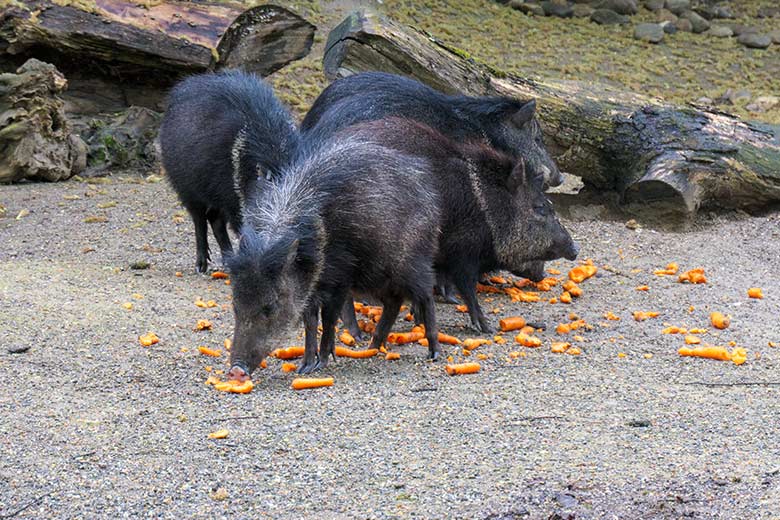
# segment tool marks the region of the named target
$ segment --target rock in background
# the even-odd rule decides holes
[[[67,80],[53,65],[31,58],[14,73],[0,74],[0,182],[13,182],[25,179],[56,181],[66,179],[82,171],[86,163],[86,145],[78,135],[72,131],[64,110],[64,104],[60,96],[67,85]]]

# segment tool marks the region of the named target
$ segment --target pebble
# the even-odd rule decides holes
[[[618,14],[613,11],[604,9],[596,9],[590,17],[591,21],[603,25],[608,25],[627,24],[630,20],[628,16]]]
[[[590,5],[584,4],[575,4],[573,7],[573,16],[577,18],[586,18],[591,16],[594,10]]]
[[[603,0],[594,7],[597,9],[605,9],[610,10],[622,15],[632,15],[638,13],[638,8],[635,0]]]
[[[691,6],[690,0],[666,0],[665,8],[674,13],[675,14],[679,15],[686,11],[690,10]]]
[[[541,6],[545,14],[549,16],[554,16],[562,18],[571,18],[573,15],[573,8],[564,0],[548,0],[541,3]]]
[[[690,21],[692,26],[692,32],[697,34],[705,31],[709,29],[711,24],[704,18],[698,14],[692,11],[687,11],[681,15],[681,17]]]
[[[656,21],[660,23],[661,22],[670,22],[674,23],[677,22],[678,18],[675,14],[665,9],[661,9],[656,12]]]
[[[780,17],[780,6],[765,6],[758,9],[757,14],[757,18],[771,18]]]
[[[16,345],[7,348],[8,353],[13,354],[19,354],[27,352],[31,347],[31,345]]]
[[[780,99],[776,96],[770,96],[762,96],[758,97],[746,106],[745,109],[751,112],[760,113],[768,111],[772,109],[780,104]]]
[[[776,30],[774,30],[768,33],[768,36],[772,39],[773,43],[778,44],[780,44],[780,29]]]
[[[731,37],[733,36],[733,32],[731,28],[727,26],[721,25],[711,25],[710,29],[706,33],[712,36],[720,38]]]
[[[512,0],[509,5],[512,8],[528,15],[545,16],[545,13],[543,9],[540,5],[536,4],[525,3],[521,1],[516,0]]]
[[[693,32],[693,26],[690,20],[683,18],[679,18],[675,24],[676,28],[681,31],[688,32]]]
[[[665,4],[665,0],[644,0],[644,7],[651,11],[655,11],[659,10],[663,8]]]
[[[634,38],[638,40],[645,41],[652,43],[660,43],[663,39],[665,34],[664,29],[661,25],[652,23],[641,23],[636,26],[634,32]]]

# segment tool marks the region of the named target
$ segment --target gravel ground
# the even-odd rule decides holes
[[[138,178],[112,178],[106,184],[67,183],[0,186],[0,201],[8,210],[0,222],[0,347],[0,518],[112,518],[145,516],[159,518],[703,518],[780,518],[780,348],[769,348],[768,341],[780,342],[780,215],[707,215],[684,231],[628,230],[621,219],[592,219],[599,208],[572,207],[565,222],[581,244],[582,256],[601,266],[598,276],[581,284],[585,294],[570,305],[512,303],[503,294],[485,302],[485,308],[550,324],[539,350],[509,344],[483,346],[480,351],[490,355],[477,375],[446,377],[442,363],[429,364],[420,345],[400,347],[401,361],[341,359],[326,370],[336,380],[332,388],[295,393],[276,359],[254,376],[258,387],[249,395],[223,394],[205,385],[206,365],[224,369],[224,361],[198,355],[197,345],[219,346],[232,332],[229,286],[194,273],[194,239],[190,224],[165,182],[140,182]],[[717,345],[733,340],[750,351],[745,365],[677,356],[683,338],[659,333],[666,324],[704,328],[713,309],[732,315],[731,329],[702,336]],[[553,326],[566,320],[573,311],[595,326],[582,334],[581,356],[552,354]],[[683,269],[705,267],[709,284],[690,287],[651,273],[672,260]],[[440,323],[445,331],[465,339],[466,315],[439,304]],[[143,349],[136,338],[149,330],[158,333],[160,344]],[[630,317],[633,310],[660,311],[660,318],[638,323]],[[222,307],[199,309],[192,302],[199,297],[216,300]],[[764,300],[748,300],[746,290],[754,285],[764,288]],[[198,318],[212,319],[213,331],[193,332]],[[223,427],[231,432],[225,440],[209,440],[207,434]],[[148,270],[128,269],[136,260],[152,263]],[[281,347],[301,342],[294,337],[279,338]],[[602,319],[607,310],[621,316],[620,322]],[[106,222],[84,223],[89,216],[105,217]],[[26,353],[11,354],[8,349],[30,346]],[[564,274],[573,263],[554,263]],[[510,360],[512,350],[528,355]],[[648,283],[649,293],[634,289]]]

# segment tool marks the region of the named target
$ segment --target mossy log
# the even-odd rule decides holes
[[[477,95],[502,95],[537,100],[547,145],[556,156],[562,170],[581,177],[585,184],[599,190],[616,190],[625,204],[650,204],[656,208],[690,215],[702,207],[757,208],[780,200],[780,127],[742,120],[729,114],[694,105],[673,105],[658,99],[608,86],[581,82],[528,79],[505,73],[472,57],[466,52],[448,45],[428,34],[360,10],[352,14],[329,34],[324,59],[325,72],[331,79],[366,70],[380,70],[411,76],[444,92]]]
[[[247,9],[239,3],[200,1],[196,2],[182,1],[77,0],[68,1],[32,0],[21,3],[12,2],[0,11],[0,57],[17,63],[32,56],[52,63],[70,79],[83,80],[93,91],[95,78],[142,92],[138,97],[148,97],[148,89],[163,92],[178,79],[187,74],[228,67],[238,67],[265,76],[308,54],[316,27],[287,9],[273,5],[262,5]],[[71,89],[79,90],[79,85],[71,81]],[[96,88],[102,90],[106,87],[101,83]],[[124,92],[115,97],[127,97]]]
[[[63,110],[63,102],[58,96],[67,85],[66,78],[53,66],[32,58],[14,73],[0,74],[0,182],[4,183],[27,179],[55,181],[68,178],[84,169],[86,161],[86,144],[71,131]]]

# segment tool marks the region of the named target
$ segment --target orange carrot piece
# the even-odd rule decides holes
[[[589,278],[593,276],[597,273],[597,268],[592,265],[582,265],[576,267],[569,271],[568,275],[569,279],[576,283],[580,283]]]
[[[253,382],[251,380],[247,380],[243,382],[241,382],[234,380],[228,380],[230,381],[216,383],[213,385],[216,390],[228,392],[233,393],[242,393],[240,394],[250,393],[254,386]]]
[[[749,288],[747,292],[749,298],[762,299],[763,299],[764,295],[763,297],[762,289],[757,287],[752,287],[754,288]]]
[[[563,292],[559,298],[562,303],[570,304],[572,300],[572,295],[568,292]]]
[[[388,361],[396,360],[400,360],[400,353],[396,352],[388,352],[384,358]]]
[[[678,350],[678,354],[682,356],[700,357],[720,360],[725,361],[731,360],[731,355],[726,348],[715,346],[708,346],[706,347],[699,347],[693,348],[687,347],[683,347]]]
[[[343,343],[348,346],[353,346],[356,344],[356,340],[354,338],[348,331],[344,331],[339,337],[339,340]]]
[[[445,334],[446,333],[439,332],[438,335],[438,341],[441,343],[453,345],[460,344],[461,342],[459,339],[453,336]]]
[[[204,346],[199,346],[198,349],[201,354],[212,357],[219,357],[223,354],[221,350],[212,349]]]
[[[554,353],[563,353],[572,346],[571,345],[571,344],[567,342],[553,342],[551,345],[551,351]]]
[[[735,348],[731,354],[731,360],[734,364],[739,365],[744,364],[747,358],[747,353],[746,349],[742,348]],[[756,355],[758,359],[758,352]]]
[[[454,364],[448,364],[445,368],[446,372],[450,375],[456,375],[471,374],[476,373],[480,371],[480,364],[475,362],[470,363]]]
[[[380,350],[376,349],[354,350],[345,347],[335,346],[335,352],[336,356],[342,357],[346,357],[358,359],[362,359],[372,357],[378,354]]]
[[[295,371],[297,369],[297,365],[294,363],[283,363],[281,367],[282,371],[287,373]]]
[[[684,339],[685,339],[685,343],[689,345],[697,344],[701,344],[701,340],[699,337],[692,335],[686,335]]]
[[[416,342],[422,346],[427,347],[429,346],[429,344],[427,338],[423,338],[419,340]]]
[[[685,334],[688,332],[687,329],[682,328],[675,326],[671,326],[666,328],[661,331],[662,334]]]
[[[657,312],[634,311],[633,316],[636,321],[640,322],[650,318],[655,318],[659,316],[659,313]]]
[[[211,330],[213,326],[211,322],[209,320],[203,319],[199,319],[196,324],[196,325],[193,330],[197,331],[210,330]]]
[[[529,336],[525,334],[521,333],[515,336],[515,341],[520,344],[524,346],[532,348],[536,348],[541,346],[541,339],[537,337],[533,336]]]
[[[608,320],[615,321],[619,321],[621,318],[613,313],[614,312],[610,311],[606,313],[605,312],[604,317]]]
[[[679,268],[678,264],[672,262],[668,264],[665,269],[654,270],[653,274],[658,276],[673,275],[677,274]]]
[[[494,284],[506,284],[507,282],[508,281],[504,278],[500,276],[491,276],[489,279],[490,282]]]
[[[457,305],[456,308],[457,311],[463,313],[469,312],[468,311],[468,307],[465,305]]]
[[[411,331],[413,332],[401,333],[391,333],[388,335],[387,342],[390,343],[399,345],[403,344],[412,343],[421,339],[425,337],[425,334],[423,332]]]
[[[333,377],[328,377],[326,378],[295,378],[292,382],[291,387],[296,390],[309,389],[323,387],[328,387],[333,385],[334,381]]]
[[[211,274],[211,278],[214,279],[227,279],[230,277],[227,273],[219,271],[216,271]]]
[[[279,359],[286,360],[294,359],[303,356],[305,352],[305,348],[301,346],[293,346],[282,349],[278,349],[272,352],[270,355]]]
[[[581,350],[577,347],[572,347],[568,349],[567,349],[565,353],[567,354],[574,355],[579,355],[581,354]]]
[[[215,376],[211,375],[213,376],[209,376],[205,382],[206,385],[214,385],[221,382],[219,378]]]
[[[553,268],[548,268],[547,271],[549,274],[554,275],[560,275],[561,273],[561,271],[557,269]]]
[[[505,332],[520,329],[526,326],[526,321],[523,317],[519,316],[515,316],[502,319],[499,322],[499,326],[500,330]]]
[[[635,288],[636,291],[642,291],[646,292],[649,291],[649,286],[645,285],[642,285]]]
[[[478,293],[500,293],[501,291],[499,288],[491,286],[478,283],[476,288]]]
[[[139,341],[141,346],[148,347],[155,344],[159,342],[159,339],[154,332],[147,332],[149,333],[139,336]]]
[[[477,348],[483,345],[491,343],[490,341],[485,339],[479,338],[469,338],[463,341],[463,345],[464,349],[468,350],[472,350]]]
[[[226,429],[221,429],[214,432],[208,434],[208,438],[211,439],[223,439],[229,436],[229,431]]]
[[[572,327],[568,324],[562,323],[556,327],[556,332],[559,334],[566,334],[570,332]]]

